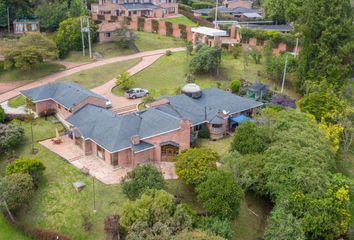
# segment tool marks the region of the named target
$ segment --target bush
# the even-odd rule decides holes
[[[214,4],[209,2],[205,2],[199,1],[201,2],[193,2],[192,4],[192,8],[195,9],[200,9],[209,8],[213,8],[214,6]]]
[[[237,151],[242,154],[259,153],[264,152],[268,146],[270,142],[269,136],[265,130],[261,127],[257,126],[257,124],[248,120],[248,121],[242,123],[236,128],[233,140],[231,144],[230,151]]]
[[[6,152],[12,150],[19,145],[24,142],[25,137],[24,134],[24,130],[22,126],[15,124],[10,124],[6,125],[0,123],[0,152]]]
[[[173,27],[171,22],[165,22],[166,30],[166,36],[172,36],[173,34]]]
[[[242,48],[240,44],[235,44],[231,49],[230,51],[232,55],[234,58],[235,59],[237,59],[240,55],[242,51]]]
[[[5,120],[5,112],[1,105],[0,106],[0,123],[3,123]]]
[[[163,189],[165,186],[165,182],[162,173],[157,170],[154,166],[150,165],[138,165],[131,171],[127,175],[122,184],[123,189],[123,193],[131,200],[138,198],[145,190],[150,189]]]
[[[167,56],[171,56],[172,55],[172,51],[171,50],[167,50],[165,54]]]
[[[209,73],[216,72],[216,71],[220,65],[221,61],[221,48],[215,47],[209,47],[205,45],[203,45],[200,49],[196,48],[197,53],[196,54],[191,60],[189,66],[192,73]]]
[[[233,82],[232,80],[230,84],[230,88],[232,92],[233,93],[238,93],[240,89],[241,85],[241,81],[239,80],[233,80]]]
[[[176,158],[176,173],[181,180],[185,183],[195,185],[199,183],[202,179],[203,175],[208,171],[212,170],[216,170],[216,162],[218,158],[217,153],[210,149],[204,148],[194,148],[182,151]]]
[[[204,125],[202,127],[198,132],[198,138],[207,139],[211,138],[210,137],[210,132],[208,128]]]
[[[25,157],[21,157],[13,162],[6,166],[6,175],[8,176],[12,174],[19,173],[26,173],[32,176],[33,179],[36,184],[39,180],[42,175],[45,168],[44,164],[38,159],[32,159]]]
[[[213,217],[205,217],[203,218],[202,218],[199,228],[200,228],[205,231],[218,236],[222,237],[227,240],[232,240],[233,238],[233,231],[230,225],[230,222],[226,220],[221,220],[217,218]]]
[[[10,210],[16,210],[20,208],[24,204],[28,202],[33,195],[34,191],[34,187],[32,179],[29,174],[20,173],[16,173],[9,176],[3,177],[5,178],[0,179],[0,192],[2,196],[6,201],[7,205]],[[5,211],[4,201],[0,201],[0,207]]]
[[[130,77],[130,76],[129,72],[125,71],[122,71],[118,76],[116,82],[116,86],[120,86],[123,90],[128,90],[133,87],[134,83],[134,82]]]
[[[205,176],[204,181],[197,185],[195,190],[197,194],[197,198],[204,208],[214,215],[222,219],[229,219],[231,220],[238,216],[240,207],[241,201],[243,197],[243,192],[240,186],[236,182],[235,178],[231,173],[219,170],[208,172]]]
[[[140,31],[144,31],[145,22],[145,18],[141,17],[138,17],[138,29],[136,30]]]
[[[158,33],[159,29],[159,24],[158,20],[154,19],[152,21],[152,32],[154,33]]]

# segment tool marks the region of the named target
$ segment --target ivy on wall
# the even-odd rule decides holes
[[[172,23],[168,22],[165,22],[166,30],[166,35],[168,36],[172,36],[173,34],[173,28]]]
[[[152,32],[154,33],[158,33],[159,29],[159,24],[158,20],[154,19],[152,21]]]
[[[130,24],[132,20],[133,19],[129,16],[124,16],[124,24],[129,25],[130,25]]]
[[[180,38],[183,39],[187,39],[187,36],[186,25],[181,24],[177,25],[179,26],[180,34]]]
[[[142,17],[138,17],[138,29],[136,30],[140,31],[144,31],[145,20],[146,19]]]

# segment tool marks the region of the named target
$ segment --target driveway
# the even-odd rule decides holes
[[[173,52],[184,51],[186,48],[172,48],[170,49],[163,49],[151,51],[142,52],[134,54],[123,56],[115,57],[94,62],[82,65],[60,72],[52,74],[29,83],[25,85],[4,93],[0,95],[0,103],[4,102],[19,95],[19,91],[36,87],[40,86],[47,83],[53,82],[61,78],[69,76],[80,71],[89,69],[113,63],[125,61],[133,59],[140,58],[157,55],[162,56],[168,50]],[[134,70],[139,71],[144,68],[139,69]],[[144,64],[139,66],[144,67]]]
[[[76,145],[73,142],[67,135],[62,136],[62,144],[54,144],[51,139],[45,140],[39,143],[51,151],[55,153],[80,170],[83,171],[87,169],[89,170],[89,174],[94,177],[98,180],[105,184],[116,184],[120,183],[127,174],[132,168],[121,167],[115,168],[93,155],[85,156],[80,148]],[[153,164],[163,173],[165,179],[177,179],[177,176],[175,172],[175,167],[173,162],[163,162],[157,163],[157,162]]]

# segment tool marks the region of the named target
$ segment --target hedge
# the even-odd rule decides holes
[[[209,2],[193,2],[192,4],[192,8],[195,9],[200,9],[209,8],[213,8],[214,6],[214,4]]]
[[[172,36],[173,34],[173,27],[171,22],[165,22],[166,30],[166,35],[168,36]]]
[[[145,20],[146,19],[142,17],[138,17],[138,29],[136,30],[140,31],[144,31]]]
[[[190,6],[183,4],[179,3],[178,5],[178,9],[181,10],[187,11],[188,12],[192,12],[193,8]]]
[[[180,38],[183,39],[187,39],[187,36],[186,25],[181,24],[177,25],[179,26],[180,32]]]
[[[158,33],[159,29],[159,24],[158,20],[153,19],[152,22],[152,32],[157,33]]]

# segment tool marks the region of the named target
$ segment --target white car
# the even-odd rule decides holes
[[[107,99],[105,103],[106,108],[111,108],[112,106],[112,102],[111,101]]]
[[[125,93],[125,97],[134,99],[137,98],[144,97],[148,95],[149,95],[149,91],[147,89],[137,88],[133,88],[129,90]]]

